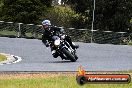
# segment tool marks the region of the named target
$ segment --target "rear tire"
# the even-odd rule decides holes
[[[68,59],[69,57],[72,62],[76,62],[76,58],[67,50],[64,48],[63,47],[62,52],[68,57]]]

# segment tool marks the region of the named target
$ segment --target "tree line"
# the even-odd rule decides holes
[[[48,18],[49,19],[56,25],[60,25],[66,27],[85,28],[91,30],[91,26],[93,13],[93,5],[94,0],[62,0],[62,6],[54,6],[52,2],[55,0],[1,0],[0,3],[0,20],[18,22],[29,23],[40,24],[40,23],[44,18]],[[96,4],[95,14],[94,29],[97,30],[116,31],[124,31],[131,32],[132,30],[132,0],[96,0],[95,6]]]

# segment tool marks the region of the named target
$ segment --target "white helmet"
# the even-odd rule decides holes
[[[42,23],[42,25],[51,25],[50,20],[44,20]]]

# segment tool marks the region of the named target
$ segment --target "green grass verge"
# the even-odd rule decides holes
[[[129,40],[128,45],[132,45],[132,41],[130,41]]]
[[[39,77],[41,78],[25,78],[9,79],[0,79],[0,88],[81,88],[79,87],[84,88],[131,88],[132,86],[132,82],[128,84],[86,84],[82,86],[78,85],[76,81],[76,77],[74,76],[61,76],[61,75],[57,77],[52,78],[54,77],[43,78]],[[132,73],[130,73],[131,75],[132,77]]]
[[[7,59],[6,56],[0,54],[0,61],[3,61]]]
[[[18,32],[14,31],[2,30],[4,31],[0,31],[0,37],[1,35],[4,36],[12,36],[17,37],[18,36]],[[27,35],[23,37],[33,37],[33,33],[27,32],[29,33],[24,34]],[[37,38],[41,38],[41,34],[37,34],[36,36]]]
[[[33,34],[31,33],[26,33],[26,36],[29,37],[33,37]],[[35,37],[37,38],[41,38],[42,36],[43,35],[39,34]]]
[[[2,31],[0,31],[0,34],[3,35],[12,35],[17,36],[17,32],[16,31],[12,31],[4,30]]]

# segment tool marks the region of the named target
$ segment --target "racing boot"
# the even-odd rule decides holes
[[[79,48],[79,45],[76,45],[72,42],[70,37],[68,36],[66,36],[65,39],[71,46],[74,50],[75,49]]]
[[[72,41],[72,48],[74,49],[78,49],[79,47],[79,45],[75,45]]]

